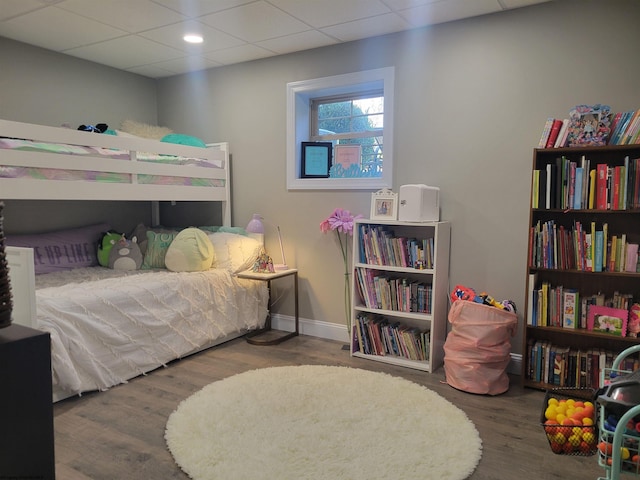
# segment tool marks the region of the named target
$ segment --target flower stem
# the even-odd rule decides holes
[[[339,232],[335,230],[339,242],[345,268],[344,279],[344,298],[345,318],[349,336],[351,336],[351,306],[350,283],[349,278],[350,276],[348,258],[348,240],[345,236],[344,242]]]

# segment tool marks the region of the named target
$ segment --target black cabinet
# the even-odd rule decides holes
[[[55,478],[53,414],[51,372],[50,338],[48,333],[43,332],[18,325],[12,325],[0,330],[0,478],[29,478],[47,480]]]

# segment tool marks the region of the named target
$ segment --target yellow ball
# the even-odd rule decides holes
[[[564,416],[564,413],[557,413],[555,419],[557,423],[558,424],[562,424],[563,421],[567,418],[565,414]]]
[[[586,426],[592,426],[594,423],[592,418],[588,417],[584,417],[582,420],[582,424]]]
[[[627,460],[630,456],[630,452],[628,448],[624,447],[622,447],[621,450],[621,459],[623,460]]]
[[[581,437],[577,435],[571,435],[568,439],[568,441],[572,446],[577,447],[580,445],[581,441]]]
[[[553,405],[549,405],[545,411],[545,418],[549,420],[555,420],[557,412],[556,411],[556,407]]]
[[[585,432],[582,436],[583,441],[584,441],[589,444],[594,444],[596,441],[596,437],[594,433],[589,432]]]
[[[558,405],[558,401],[557,398],[554,398],[552,397],[548,399],[548,405]]]
[[[556,433],[554,437],[554,441],[559,444],[564,444],[566,441],[566,437],[561,433]]]

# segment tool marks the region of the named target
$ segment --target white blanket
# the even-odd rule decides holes
[[[164,270],[131,272],[122,272],[101,268],[73,270],[79,280],[54,287],[61,280],[68,282],[70,272],[38,276],[36,296],[38,328],[51,334],[54,397],[61,398],[86,391],[107,389],[213,343],[231,334],[263,326],[267,312],[268,293],[265,282],[238,279],[226,270],[218,269],[192,273],[175,273]]]

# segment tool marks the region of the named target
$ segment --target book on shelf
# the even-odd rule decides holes
[[[575,185],[574,189],[573,202],[572,208],[577,210],[582,208],[583,204],[583,168],[576,166],[574,172],[575,172],[573,180],[574,185]]]
[[[559,134],[562,127],[563,121],[559,119],[554,119],[552,123],[550,128],[549,135],[545,144],[544,148],[552,148],[554,147]]]
[[[629,272],[637,272],[638,260],[638,251],[639,245],[636,243],[627,243],[626,250],[626,254],[625,267],[624,271]]]
[[[528,281],[528,289],[527,296],[528,294],[527,303],[527,325],[536,326],[535,317],[535,310],[534,305],[536,297],[535,293],[536,289],[535,290],[537,279],[537,273],[530,273]]]
[[[556,140],[553,146],[555,148],[560,148],[565,146],[568,133],[568,129],[569,119],[562,119],[562,124]]]
[[[596,197],[596,208],[600,210],[607,210],[607,194],[608,168],[607,164],[597,164],[597,171],[596,184],[597,188]]]
[[[571,109],[569,113],[569,121],[567,142],[567,146],[571,147],[582,146],[602,146],[608,143],[611,130],[612,115],[609,105],[597,104],[595,105],[578,105]]]
[[[550,117],[548,117],[544,125],[542,133],[538,144],[538,148],[545,148],[555,119]]]
[[[579,321],[579,295],[578,290],[566,288],[563,293],[563,304],[562,309],[563,313],[562,328],[576,329],[577,321]]]

